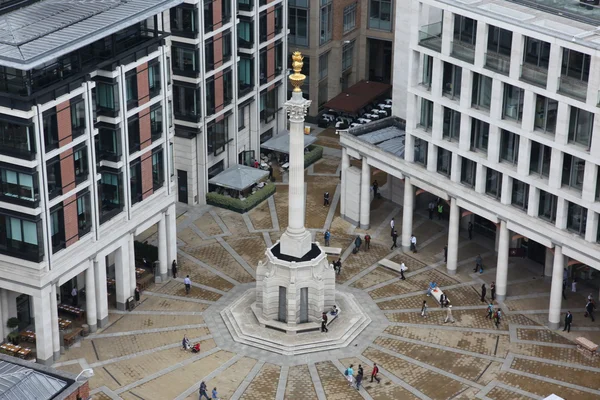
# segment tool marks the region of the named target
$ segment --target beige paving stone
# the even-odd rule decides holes
[[[184,258],[180,258],[179,263],[179,277],[184,277],[189,274],[192,281],[224,291],[229,291],[234,285],[220,276],[191,261]]]
[[[79,374],[82,370],[81,366],[78,362],[77,364],[72,364],[64,365],[56,368],[59,370],[65,371],[74,374]]]
[[[273,224],[270,212],[270,208],[267,199],[247,213],[251,221],[253,226],[256,230],[267,229],[273,229]]]
[[[491,299],[490,298],[490,291],[487,287],[486,301],[481,302],[481,286],[467,286],[457,288],[444,290],[444,292],[453,306],[480,306],[484,309]]]
[[[149,329],[162,328],[177,326],[199,324],[204,324],[204,319],[200,316],[188,316],[166,315],[128,315],[120,319],[102,332],[105,333],[124,332]]]
[[[316,393],[307,364],[302,365],[293,366],[289,368],[286,386],[284,399],[316,399]]]
[[[344,376],[331,361],[327,361],[321,362],[315,364],[325,395],[328,400],[350,400],[354,399],[358,400],[362,399],[362,397],[355,388],[351,388]]]
[[[206,212],[199,218],[194,221],[194,225],[200,229],[205,235],[210,236],[219,235],[224,233],[220,226],[218,224],[210,213]]]
[[[306,211],[306,220],[305,224],[307,228],[323,229],[331,205],[326,207],[323,206],[323,196],[325,192],[329,192],[330,196],[330,203],[333,199],[334,195],[339,179],[328,177],[312,177],[313,182],[307,182]]]
[[[242,266],[218,243],[212,245],[200,247],[185,247],[184,251],[197,259],[202,261],[232,278],[241,283],[246,283],[254,281],[254,280]]]
[[[92,400],[111,400],[111,397],[106,394],[103,392],[99,392],[91,396]]]
[[[172,280],[158,289],[155,291],[158,293],[166,294],[186,298],[200,299],[210,301],[217,301],[221,296],[221,294],[201,288],[194,286],[191,287],[189,294],[186,294],[185,287],[184,283],[178,281]]]
[[[222,350],[186,366],[175,370],[151,381],[134,388],[120,396],[127,400],[139,400],[140,397],[144,399],[172,399],[176,397],[191,386],[226,362],[234,356],[233,353]]]
[[[427,266],[427,264],[413,257],[413,253],[403,253],[397,254],[390,259],[390,260],[399,264],[404,263],[408,269],[406,273],[417,271]]]
[[[485,310],[454,310],[452,314],[455,320],[453,326],[483,329],[496,329],[492,320],[486,318],[486,314]],[[436,312],[432,310],[427,318],[421,317],[420,312],[394,313],[387,313],[386,315],[391,322],[413,323],[433,325],[443,325],[446,313],[443,311]],[[509,323],[529,322],[529,324],[536,324],[521,315],[505,315],[499,326],[499,330],[507,331]]]
[[[242,214],[230,210],[219,208],[214,208],[215,212],[221,219],[226,226],[229,231],[234,237],[245,236],[249,234],[248,228],[243,218]]]
[[[389,280],[399,277],[399,274],[388,269],[383,267],[377,267],[377,268],[358,280],[354,282],[351,286],[361,289],[364,289]]]
[[[337,282],[342,283],[374,264],[390,253],[389,247],[383,246],[377,243],[371,243],[370,250],[366,251],[365,252],[364,241],[361,250],[356,254],[351,254],[342,265],[341,274],[337,276]]]
[[[324,157],[313,165],[313,169],[315,173],[335,174],[341,162],[340,158],[331,156],[322,156]]]
[[[94,376],[89,379],[89,385],[91,390],[96,389],[100,387],[105,386],[112,390],[118,389],[122,384],[118,379],[118,377],[112,376],[109,373],[104,367],[98,367],[93,369],[94,371]]]
[[[574,344],[570,340],[558,334],[547,329],[540,330],[538,329],[525,329],[517,328],[517,338],[520,340],[534,341],[538,341],[547,343]]]
[[[574,364],[578,364],[586,366],[600,367],[600,360],[597,358],[590,358],[582,354],[576,348],[559,348],[520,343],[513,343],[511,346],[511,352],[518,354],[540,358]]]
[[[275,399],[278,386],[281,368],[276,365],[265,363],[258,373],[244,392],[240,399],[241,400],[254,400]]]
[[[530,400],[531,398],[527,396],[521,395],[513,391],[512,391],[498,387],[493,388],[486,396],[491,399],[496,400]]]
[[[207,382],[206,383],[210,391],[216,386],[218,393],[220,399],[230,399],[233,394],[257,362],[255,359],[247,357],[243,357],[214,378]],[[189,398],[196,400],[196,397],[193,396]]]
[[[420,261],[424,263],[425,265],[429,265],[443,260],[443,251],[444,247],[448,242],[448,237],[446,233],[426,245],[420,248],[418,253]]]
[[[375,299],[426,290],[431,282],[434,281],[440,286],[447,286],[459,283],[454,279],[449,277],[441,272],[434,270],[426,270],[408,278],[404,281],[396,282],[385,286],[370,292],[371,297]],[[410,266],[406,265],[409,269],[410,272]]]
[[[316,144],[321,146],[326,147],[337,149],[341,149],[341,146],[339,142],[339,136],[335,134],[335,128],[328,128],[320,132],[315,143]]]
[[[573,384],[580,386],[598,390],[600,379],[600,373],[571,367],[554,365],[546,363],[523,359],[515,358],[512,363],[511,368],[532,374],[539,375],[556,380]]]
[[[202,304],[180,300],[170,299],[153,296],[145,296],[140,304],[136,307],[136,311],[187,311],[203,312],[208,306],[207,304]]]
[[[276,208],[276,211],[280,228],[283,230],[288,226],[288,206],[289,187],[286,185],[277,185],[276,192],[273,196]],[[277,235],[278,238],[281,235]]]
[[[497,380],[512,387],[513,387],[544,397],[554,394],[565,399],[590,400],[598,400],[600,396],[554,384],[527,377],[522,376],[507,372],[503,372],[498,376]]]
[[[541,279],[537,279],[533,278],[530,282],[517,283],[513,283],[509,284],[509,296],[514,296],[527,295],[537,293],[550,293],[550,281],[546,282]]]
[[[178,239],[182,240],[184,243],[189,244],[197,243],[202,241],[202,238],[199,237],[195,231],[188,227],[178,232],[177,235]]]
[[[481,245],[481,244],[474,240],[473,241],[469,241],[469,243],[460,247],[458,253],[458,258],[459,262],[472,258],[476,257],[478,255],[482,255],[483,264],[484,268],[488,266],[495,266],[495,256],[487,255],[484,258],[484,254],[490,251],[490,249]],[[474,261],[471,268],[474,268]],[[465,242],[464,238],[461,242]]]
[[[252,269],[256,270],[259,261],[265,261],[266,258],[265,253],[267,247],[261,234],[260,236],[254,237],[239,238],[231,237],[226,239],[227,243],[247,262]]]

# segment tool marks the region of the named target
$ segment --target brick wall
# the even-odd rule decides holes
[[[267,72],[266,70],[267,80],[269,81],[273,80],[275,77],[275,45],[273,44],[269,44],[267,50]]]
[[[275,7],[272,7],[268,9],[266,17],[267,28],[266,33],[267,31],[267,40],[272,40],[275,36]]]
[[[214,67],[215,69],[219,67],[223,64],[223,37],[222,33],[218,33],[214,35],[213,40],[213,53]]]
[[[72,393],[64,399],[67,400],[77,400],[81,399],[86,400],[90,398],[90,394],[89,383],[86,381],[83,385],[78,388],[78,390]]]
[[[63,201],[64,224],[66,245],[67,247],[77,242],[78,238],[78,221],[77,208],[76,195],[72,195],[67,199]]]
[[[142,199],[146,198],[153,194],[152,166],[152,153],[148,152],[142,156],[141,167],[142,190],[143,196],[142,194]]]
[[[151,128],[150,109],[146,109],[139,114],[145,113],[144,115],[140,115],[139,120],[139,130],[141,149],[143,149],[151,145]]]
[[[149,92],[148,69],[148,63],[143,63],[136,68],[137,74],[137,81],[138,101],[138,105],[142,105],[146,103],[150,100]]]
[[[343,28],[343,22],[344,8],[356,2],[357,3],[356,12],[356,20],[355,31],[360,28],[361,3],[364,2],[353,0],[337,0],[332,2],[333,18],[333,40],[342,40],[344,35]],[[354,32],[354,30],[347,33]],[[368,7],[366,4],[365,2],[365,6]]]
[[[213,2],[213,24],[214,22],[213,30],[215,30],[221,27],[222,27],[222,0],[216,0],[214,1]]]
[[[72,142],[72,129],[70,107],[70,99],[56,106],[57,114],[57,122],[58,132],[59,148]]]
[[[223,71],[219,71],[221,72],[216,73],[214,77],[215,99],[215,113],[217,113],[223,109],[224,99],[224,88],[223,75]]]
[[[73,155],[73,150],[72,148],[65,151],[60,154],[60,162],[61,174],[62,190],[63,194],[69,191],[74,189],[76,185],[75,180],[75,175]]]

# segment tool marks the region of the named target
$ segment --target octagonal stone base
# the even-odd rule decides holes
[[[336,303],[342,312],[328,326],[329,332],[323,333],[319,332],[320,324],[314,323],[309,323],[298,325],[297,334],[292,334],[279,330],[275,321],[269,321],[267,326],[264,321],[259,321],[253,307],[256,297],[254,289],[250,289],[234,302],[222,310],[220,314],[234,341],[265,350],[285,355],[295,355],[325,351],[345,347],[351,343],[371,322],[371,318],[367,315],[353,295],[349,293],[337,292],[335,296]]]

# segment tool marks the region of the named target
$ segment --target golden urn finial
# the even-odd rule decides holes
[[[303,65],[303,57],[300,51],[295,51],[292,55],[292,68],[294,72],[289,77],[290,84],[294,87],[293,92],[301,92],[301,87],[307,77],[301,73]]]

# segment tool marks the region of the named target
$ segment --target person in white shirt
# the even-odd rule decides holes
[[[184,281],[186,294],[189,294],[191,287],[191,281],[189,277],[189,275],[187,275],[185,279],[184,277]]]
[[[391,231],[390,235],[392,236],[394,231],[395,221],[393,217],[390,222]]]
[[[417,253],[417,240],[413,233],[410,240],[411,244],[411,250],[414,252],[412,253]]]
[[[71,294],[72,300],[72,305],[75,307],[77,307],[78,303],[78,292],[76,287],[73,287]]]
[[[405,280],[406,279],[404,275],[404,271],[408,270],[403,261],[400,266],[400,270],[401,280]]]

